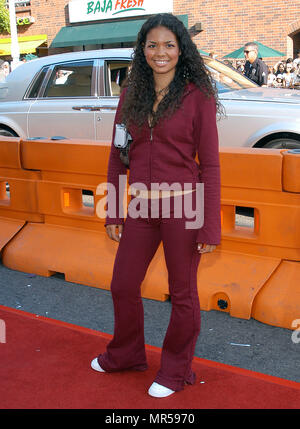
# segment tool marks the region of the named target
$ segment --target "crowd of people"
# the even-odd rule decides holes
[[[275,65],[267,65],[268,72],[267,73],[266,83],[264,86],[280,88],[300,89],[300,48],[297,52],[296,58],[289,58],[285,60],[278,61]],[[234,64],[228,60],[224,61],[229,65],[233,66],[242,74],[246,74],[245,69],[248,59],[243,60],[239,60]]]
[[[290,58],[285,61],[281,61],[275,64],[275,66],[269,66],[268,81],[268,87],[291,88],[300,89],[300,56],[294,60]]]

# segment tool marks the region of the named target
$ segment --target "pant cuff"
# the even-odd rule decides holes
[[[196,380],[196,376],[194,372],[192,370],[191,372],[187,378],[180,381],[175,381],[171,379],[167,378],[162,375],[157,375],[154,381],[156,381],[155,382],[175,391],[180,391],[184,389],[184,385],[187,384],[191,384],[189,385],[195,384]]]
[[[110,368],[108,364],[106,362],[102,354],[100,354],[97,359],[98,361],[98,363],[105,372],[117,372],[127,370],[144,371],[148,369],[148,364],[146,363],[134,365],[135,366],[126,367]]]

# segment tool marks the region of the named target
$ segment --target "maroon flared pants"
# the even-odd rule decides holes
[[[157,214],[151,216],[150,206],[151,200],[147,200],[149,204],[148,216],[135,218],[128,213],[115,260],[111,288],[114,307],[115,322],[113,339],[108,345],[105,353],[98,356],[98,362],[105,371],[110,372],[127,369],[146,370],[147,366],[144,337],[144,318],[143,305],[141,297],[141,284],[146,274],[147,269],[162,240],[167,269],[172,309],[169,324],[163,344],[161,356],[161,366],[154,381],[175,391],[182,390],[185,383],[194,384],[195,376],[191,368],[196,343],[200,330],[200,308],[197,287],[197,270],[200,259],[196,244],[197,229],[186,229],[186,216],[179,218],[174,218],[174,200],[179,197],[170,197],[170,211],[168,217],[163,213],[161,199]]]

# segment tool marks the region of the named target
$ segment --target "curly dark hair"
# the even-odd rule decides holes
[[[221,106],[219,102],[216,87],[209,71],[206,67],[200,54],[183,23],[172,14],[164,13],[150,17],[143,25],[138,35],[137,42],[134,49],[132,67],[126,85],[128,89],[122,108],[122,121],[129,127],[131,123],[142,126],[151,113],[155,124],[165,115],[171,115],[179,106],[187,83],[192,82],[208,97],[214,97],[218,112],[221,112]],[[153,113],[153,107],[156,97],[154,82],[153,73],[144,56],[144,48],[148,32],[159,26],[164,26],[175,34],[178,42],[181,53],[176,68],[175,75],[163,100],[159,103],[157,111]]]

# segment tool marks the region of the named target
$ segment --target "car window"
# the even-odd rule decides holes
[[[221,62],[208,57],[203,57],[205,63],[207,67],[210,71],[215,82],[216,82],[216,86],[219,93],[223,93],[229,91],[243,89],[257,87],[257,84],[251,81],[235,70],[229,67]]]
[[[92,95],[92,84],[93,62],[92,60],[90,61],[84,61],[59,64],[54,67],[45,90],[43,97],[87,97]]]
[[[29,88],[28,96],[25,98],[37,98],[43,82],[46,75],[49,67],[47,66],[48,67],[44,67],[36,77],[30,89]]]
[[[236,90],[257,87],[255,83],[251,81],[235,70],[220,62],[209,57],[203,57],[205,64],[210,71],[215,82],[218,92],[221,93]],[[109,61],[106,61],[105,86],[105,95],[110,96],[119,96],[121,91],[122,86],[125,82],[130,70],[130,61],[122,61],[113,60]]]
[[[130,68],[131,61],[107,61],[106,64],[105,88],[105,95],[110,96],[120,96],[122,86],[125,84]]]

